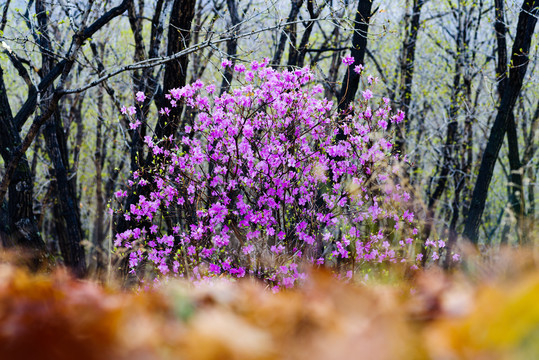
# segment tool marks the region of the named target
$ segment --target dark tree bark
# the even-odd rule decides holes
[[[504,87],[503,94],[498,110],[482,159],[481,164],[471,200],[470,209],[463,234],[467,238],[474,244],[478,244],[478,231],[495,165],[501,146],[517,100],[520,94],[524,77],[525,77],[529,61],[528,55],[539,12],[538,0],[524,0],[519,16],[515,38],[512,50],[511,65],[508,79]]]
[[[26,136],[19,146],[16,147],[13,151],[11,160],[7,163],[4,175],[0,184],[0,203],[3,202],[9,186],[20,161],[25,155],[26,151],[32,143],[39,132],[41,127],[53,114],[59,101],[63,95],[63,85],[75,62],[79,50],[83,43],[114,18],[120,15],[125,11],[130,0],[124,0],[121,4],[106,12],[89,26],[82,29],[74,35],[69,49],[60,62],[54,66],[48,74],[44,76],[38,87],[38,91],[44,91],[51,85],[53,81],[59,77],[61,78],[60,86],[54,93],[50,101],[50,105],[47,111],[36,117],[29,128]],[[29,93],[25,102],[13,120],[19,132],[26,121],[34,112],[37,105],[37,99],[38,97],[37,93]]]
[[[31,248],[43,252],[45,251],[45,244],[40,236],[33,211],[33,180],[31,175],[31,171],[26,156],[22,156],[14,170],[8,189],[8,200],[6,206],[4,206],[4,200],[0,202],[3,214],[3,220],[0,226],[0,230],[3,232],[2,243],[4,246],[15,245],[19,245],[27,248]],[[11,163],[14,151],[21,145],[21,139],[15,125],[5,87],[2,68],[0,66],[0,154],[6,164]]]
[[[224,74],[220,89],[220,95],[228,91],[230,87],[232,81],[233,75],[233,67],[235,63],[235,59],[237,54],[237,38],[232,35],[231,39],[226,42],[226,46],[227,54],[231,59],[232,65],[224,69]],[[236,0],[227,0],[227,6],[229,11],[230,17],[230,28],[232,28],[235,33],[239,31],[239,26],[241,19],[238,13]]]
[[[348,109],[349,105],[353,102],[359,86],[360,75],[353,71],[355,65],[364,64],[364,62],[367,46],[367,37],[372,8],[372,0],[358,0],[358,5],[354,24],[354,33],[352,39],[352,44],[351,55],[355,60],[353,64],[349,66],[343,81],[341,90],[339,96],[339,101],[338,108],[342,111]],[[339,140],[342,136],[336,138]]]
[[[410,115],[410,106],[412,98],[412,89],[415,60],[415,54],[416,44],[419,32],[420,25],[421,9],[426,0],[414,0],[412,12],[410,21],[405,22],[409,24],[407,30],[403,48],[402,58],[400,60],[400,72],[401,76],[400,93],[400,105],[407,115]],[[404,152],[405,148],[405,139],[410,130],[410,118],[407,116],[403,122],[397,126],[396,151]]]
[[[60,118],[60,112],[58,107],[45,123],[44,134],[48,152],[53,166],[53,175],[56,182],[56,189],[55,220],[57,224],[62,223],[57,228],[60,249],[65,263],[79,277],[84,276],[86,271],[85,249],[82,245],[83,237],[79,210],[76,197],[76,186],[73,181],[68,179],[68,154],[67,143]],[[35,0],[36,12],[39,25],[38,32],[38,39],[42,55],[42,70],[47,74],[53,66],[54,60],[51,55],[52,51],[51,43],[48,33],[48,17],[46,8],[43,0]],[[45,98],[52,98],[54,89],[52,85],[44,94]],[[42,103],[42,111],[46,112],[50,105],[47,100]]]
[[[514,215],[517,219],[517,227],[519,230],[519,237],[523,236],[520,226],[525,210],[525,204],[523,188],[522,172],[519,150],[517,129],[513,112],[510,112],[507,122],[508,157],[510,166],[509,184],[509,202]],[[507,29],[505,24],[504,5],[504,0],[495,0],[495,27],[497,46],[497,62],[496,66],[497,88],[500,101],[503,97],[507,85],[507,70],[508,62],[506,37]],[[502,241],[507,238],[503,236]]]
[[[289,41],[288,66],[290,69],[297,63],[299,55],[297,44],[297,32],[298,28],[297,23],[293,23],[289,25],[288,37]],[[298,16],[299,14],[299,10],[304,0],[300,0],[298,8]]]
[[[534,168],[530,164],[533,157],[537,150],[537,146],[535,140],[536,135],[539,128],[539,101],[537,101],[535,109],[532,116],[529,131],[527,131],[526,142],[526,146],[523,153],[523,158],[522,162],[523,166],[527,166],[527,175],[530,180],[528,187],[528,203],[529,205],[526,210],[527,217],[531,220],[528,225],[532,228],[534,226],[535,208],[535,194],[536,172]],[[526,125],[524,121],[522,125]],[[534,232],[528,231],[532,234]]]
[[[174,0],[171,12],[170,21],[168,30],[167,51],[167,55],[171,55],[187,48],[190,42],[190,31],[195,9],[196,0]],[[185,86],[186,81],[188,62],[188,56],[183,56],[176,60],[169,62],[165,65],[165,71],[163,85],[163,93],[165,94],[172,89]],[[183,107],[179,103],[177,107],[172,108],[169,116],[161,116],[158,120],[155,130],[155,138],[161,139],[175,134],[180,124]]]
[[[0,244],[4,246],[12,246],[17,245],[37,251],[36,264],[37,266],[46,252],[44,243],[39,232],[33,210],[33,177],[26,156],[22,156],[20,160],[13,169],[11,183],[4,187],[3,194],[0,198]],[[0,154],[6,164],[11,162],[16,149],[22,143],[11,109],[5,86],[2,67],[0,65]],[[16,69],[28,85],[30,93],[33,87],[26,71],[14,53],[6,52]],[[7,1],[4,5],[2,17],[0,24],[0,30],[4,32],[7,22],[7,17],[10,1]],[[10,194],[7,203],[3,199],[7,190]]]
[[[440,171],[434,191],[428,200],[427,217],[422,236],[425,241],[429,238],[432,230],[436,207],[439,200],[445,192],[451,170],[454,164],[454,150],[457,140],[458,130],[457,111],[458,109],[457,104],[450,104],[449,115],[450,122],[447,127],[446,134],[446,139],[442,150],[443,156],[441,165],[439,165]],[[455,64],[455,73],[453,79],[452,99],[455,99],[459,94],[461,90],[461,62],[457,57]],[[423,264],[427,260],[426,255],[426,249],[424,246],[423,251]],[[457,53],[462,53],[460,41],[457,45]]]
[[[446,255],[444,266],[449,266],[451,251],[456,243],[458,236],[457,227],[460,213],[461,203],[471,170],[473,158],[472,146],[474,113],[481,88],[478,86],[475,103],[472,99],[472,80],[478,73],[473,73],[469,70],[474,68],[477,51],[473,47],[477,42],[482,16],[482,3],[470,9],[460,0],[458,4],[453,10],[453,15],[456,26],[455,32],[449,34],[455,41],[455,49],[446,49],[448,54],[454,58],[454,70],[450,101],[448,108],[449,123],[446,132],[446,137],[442,151],[441,163],[437,165],[437,177],[434,190],[429,196],[426,220],[422,235],[425,240],[431,235],[437,204],[445,193],[449,205],[446,209],[448,240],[446,247]],[[464,111],[466,115],[463,128],[459,126],[459,112]],[[448,186],[453,183],[454,194],[447,193]],[[423,261],[426,261],[426,249],[423,248]],[[449,200],[451,194],[454,199]]]
[[[142,27],[144,4],[140,2],[140,13],[137,12],[134,0],[129,2],[127,11],[128,17],[134,40],[134,53],[133,58],[134,62],[138,62],[144,60],[146,55],[142,32]],[[137,111],[135,117],[141,121],[143,125],[136,131],[128,131],[131,139],[130,143],[131,167],[131,172],[138,170],[144,160],[143,139],[146,134],[146,126],[145,111],[136,103],[134,104]],[[139,91],[146,92],[145,83],[144,78],[142,74],[142,70],[134,70],[132,76],[134,85],[133,88],[133,96]]]
[[[95,193],[96,209],[96,216],[92,242],[94,246],[95,262],[95,270],[96,274],[100,279],[105,267],[106,252],[103,245],[106,235],[104,230],[105,224],[105,218],[106,204],[104,195],[103,176],[103,171],[105,156],[105,152],[103,134],[103,125],[104,119],[100,114],[97,119],[96,130],[96,137],[94,158],[95,172],[95,183],[96,189]],[[100,86],[98,90],[97,101],[98,108],[102,108],[103,104],[103,90]]]
[[[327,3],[325,1],[315,12],[314,5],[314,0],[307,0],[307,9],[309,13],[310,17],[310,21],[305,25],[305,29],[298,47],[298,51],[297,56],[289,61],[289,66],[294,66],[303,67],[305,62],[305,58],[307,53],[309,40],[315,24],[315,20],[319,17],[322,10]]]
[[[296,27],[292,25],[288,25],[283,31],[281,35],[275,52],[272,61],[272,66],[276,67],[280,65],[281,59],[284,52],[285,47],[287,38],[289,38],[291,31]],[[301,7],[303,3],[303,0],[291,0],[291,8],[288,16],[286,21],[289,23],[296,21]],[[296,46],[294,42],[291,46]]]
[[[191,27],[195,11],[196,0],[174,0],[171,11],[170,20],[168,29],[167,50],[167,55],[172,55],[188,47],[191,39]],[[163,95],[168,93],[171,89],[183,87],[186,83],[188,60],[188,56],[182,56],[176,60],[167,62],[165,66],[165,70],[162,95],[156,99],[156,104],[161,107],[169,106]],[[158,119],[154,132],[155,139],[160,140],[171,136],[175,136],[178,129],[181,125],[181,119],[183,107],[180,101],[177,106],[171,108],[169,116],[161,115]],[[148,186],[142,187],[138,187],[131,188],[125,201],[125,207],[127,208],[136,203],[141,195],[147,195],[149,190]],[[115,233],[121,233],[130,228],[133,223],[122,216],[116,218],[116,224]],[[129,283],[128,272],[128,258],[123,256],[118,262],[121,271],[125,277],[126,283]],[[153,160],[151,152],[142,163],[149,166]],[[151,178],[146,180],[151,182]],[[142,161],[142,157],[138,158]]]
[[[55,64],[45,61],[45,67],[41,70],[42,79],[37,88],[31,86],[26,100],[16,116],[12,119],[11,124],[2,118],[0,133],[7,138],[2,140],[2,149],[5,143],[9,148],[9,152],[2,152],[2,156],[6,155],[5,160],[5,169],[0,186],[0,203],[5,210],[4,199],[9,190],[9,210],[10,222],[17,220],[11,230],[15,229],[26,238],[32,240],[31,247],[39,251],[45,248],[37,231],[31,210],[32,192],[31,188],[33,183],[29,166],[25,155],[26,151],[31,145],[45,123],[57,112],[58,104],[63,95],[63,88],[77,58],[78,53],[84,42],[114,18],[120,15],[126,10],[129,0],[124,0],[121,4],[108,11],[88,26],[84,24],[73,36],[67,52],[61,55],[62,60]],[[76,222],[77,210],[75,191],[69,194],[69,181],[67,181],[67,171],[60,147],[66,141],[60,138],[60,142],[54,143],[50,141],[51,157],[57,178],[58,196],[65,196],[61,201],[61,215],[72,224]],[[80,228],[80,224],[72,228],[74,236],[67,239],[63,242],[74,248],[62,250],[67,265],[72,265],[76,274],[83,275],[85,267],[84,253],[79,238]],[[41,114],[35,117],[26,134],[22,142],[19,133],[25,123],[35,111],[38,105],[47,104],[41,107]],[[36,5],[39,27],[43,27],[43,18],[38,17],[46,13],[42,1],[37,1]],[[7,111],[9,104],[2,81],[2,87],[0,92],[3,104],[1,108]],[[58,132],[53,133],[51,125],[49,141],[54,137],[58,140]],[[23,67],[18,67],[19,74],[25,78]],[[59,78],[56,89],[51,92],[54,81]],[[39,95],[47,101],[38,104]],[[38,39],[39,44],[44,40],[44,35]],[[12,188],[16,188],[18,195],[13,193]],[[42,49],[47,50],[52,48],[49,46]],[[69,234],[67,230],[63,233]]]

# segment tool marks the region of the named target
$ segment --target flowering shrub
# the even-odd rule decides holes
[[[217,97],[214,85],[205,85],[199,80],[180,89],[173,89],[167,96],[172,107],[183,101],[195,115],[192,124],[185,127],[177,139],[168,138],[157,141],[148,135],[144,141],[155,157],[154,166],[137,171],[129,182],[130,186],[147,187],[148,196],[140,195],[138,202],[125,209],[123,216],[139,225],[116,235],[115,247],[129,250],[130,267],[134,271],[143,261],[151,263],[162,274],[174,273],[194,279],[223,275],[241,277],[251,273],[276,286],[289,287],[305,276],[298,265],[303,261],[334,266],[349,277],[360,265],[402,261],[415,257],[414,241],[417,230],[411,225],[415,216],[409,209],[410,195],[392,181],[398,171],[396,156],[391,154],[392,145],[385,133],[390,122],[396,123],[403,120],[404,112],[392,114],[388,98],[375,105],[370,90],[363,91],[361,99],[345,113],[338,113],[331,101],[321,98],[322,85],[312,85],[313,74],[308,68],[280,72],[254,61],[249,69],[240,64],[233,68],[244,85]],[[131,127],[136,129],[140,123],[136,119]],[[167,117],[169,108],[159,111]],[[125,191],[118,191],[117,197],[125,196]],[[363,67],[356,66],[355,71],[362,73]],[[336,141],[336,134],[345,139]],[[232,65],[224,60],[223,67]]]

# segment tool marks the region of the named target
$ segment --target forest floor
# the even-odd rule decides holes
[[[388,270],[390,275],[379,279],[355,279],[347,284],[324,271],[313,271],[302,285],[294,289],[272,293],[264,284],[248,279],[233,282],[222,279],[199,285],[173,280],[148,289],[126,290],[88,280],[76,280],[60,269],[47,273],[32,274],[20,267],[4,263],[0,265],[0,358],[7,359],[342,359],[530,359],[539,357],[539,277],[538,258],[530,251],[503,250],[485,260],[464,260],[460,268],[449,273],[436,268],[410,274],[398,268]]]

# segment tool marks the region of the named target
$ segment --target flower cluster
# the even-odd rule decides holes
[[[146,145],[156,158],[155,165],[135,172],[128,184],[148,190],[122,214],[139,225],[116,235],[115,247],[128,250],[130,267],[135,271],[141,262],[150,263],[162,274],[174,273],[194,279],[217,276],[243,277],[247,274],[259,277],[278,287],[290,287],[305,276],[300,266],[303,262],[338,267],[340,272],[349,274],[363,264],[414,260],[417,229],[413,227],[414,216],[410,209],[410,195],[393,181],[398,171],[398,159],[391,151],[393,146],[385,132],[389,124],[403,121],[404,112],[392,114],[388,98],[373,105],[373,92],[364,89],[362,99],[344,113],[338,113],[331,101],[321,97],[324,88],[313,83],[314,74],[307,68],[280,72],[255,61],[248,67],[236,64],[234,68],[243,85],[219,96],[214,95],[215,86],[198,81],[179,89],[173,89],[167,96],[172,108],[181,102],[192,108],[193,122],[185,127],[177,139],[145,139]],[[222,67],[232,66],[229,61],[223,61]]]

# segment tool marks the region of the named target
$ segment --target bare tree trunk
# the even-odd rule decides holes
[[[517,100],[520,94],[524,77],[525,77],[529,61],[528,55],[539,12],[538,0],[524,0],[519,16],[514,44],[512,51],[511,66],[508,79],[503,91],[503,95],[482,159],[471,202],[470,208],[463,235],[475,244],[478,244],[478,231],[496,161]]]
[[[292,30],[292,25],[288,25],[283,31],[279,40],[276,51],[275,50],[274,56],[272,60],[272,65],[275,67],[280,65],[281,59],[284,51],[287,38],[289,38],[290,33]],[[296,21],[301,7],[303,3],[303,0],[291,0],[291,8],[287,19],[287,23],[291,23]]]
[[[318,18],[323,8],[327,3],[323,3],[323,5],[319,7],[317,11],[314,10],[314,0],[307,0],[307,9],[309,13],[310,17],[310,21],[307,23],[298,48],[298,54],[296,58],[289,62],[289,66],[293,66],[304,67],[305,58],[307,53],[307,48],[310,38],[311,33],[314,28],[315,22],[314,20]]]
[[[57,199],[56,210],[56,221],[65,223],[56,229],[60,232],[65,231],[65,234],[58,234],[62,254],[65,264],[74,271],[75,275],[81,277],[85,275],[86,267],[85,251],[82,245],[83,237],[79,209],[77,205],[74,183],[68,179],[68,165],[67,146],[60,121],[60,113],[57,108],[51,117],[46,121],[44,133],[49,156],[53,165],[53,174],[56,181]],[[36,0],[36,12],[39,25],[38,37],[42,55],[42,69],[45,73],[49,73],[53,66],[53,60],[51,56],[52,50],[50,39],[48,35],[48,16],[43,0]],[[48,100],[43,102],[42,111],[46,112],[51,105]],[[51,86],[45,93],[45,98],[51,98],[54,90]]]
[[[45,244],[40,236],[33,211],[33,179],[31,175],[31,171],[26,156],[22,156],[14,171],[8,190],[9,195],[6,207],[3,201],[0,203],[3,212],[2,231],[4,234],[1,239],[4,246],[13,245],[18,245],[38,250],[40,252],[45,252]],[[14,150],[21,145],[21,139],[18,131],[15,125],[5,87],[2,68],[0,66],[0,154],[6,164],[11,162]]]
[[[170,21],[168,30],[167,49],[167,55],[171,55],[180,51],[188,47],[190,42],[190,31],[195,9],[196,0],[174,0],[171,12]],[[186,81],[188,62],[188,56],[183,56],[176,60],[169,62],[165,65],[165,71],[163,85],[163,92],[166,94],[170,89],[183,87]],[[169,116],[161,116],[158,120],[155,130],[155,135],[158,140],[175,134],[180,125],[183,106],[179,105],[176,107],[172,108]]]
[[[168,29],[167,50],[167,55],[171,55],[181,51],[189,46],[191,35],[191,25],[194,17],[196,0],[174,0],[171,11],[170,20]],[[176,60],[166,63],[163,84],[163,94],[168,93],[171,89],[183,87],[186,83],[188,60],[188,56],[182,56]],[[155,138],[159,140],[171,136],[175,136],[178,128],[181,127],[181,119],[183,107],[179,101],[177,106],[171,108],[169,116],[161,115],[158,119],[154,132]],[[131,188],[125,202],[125,207],[127,208],[136,203],[141,195],[147,195],[149,191],[149,187],[144,187],[136,186]],[[115,232],[120,233],[124,232],[132,225],[132,221],[126,220],[122,215],[116,218],[117,223]],[[128,273],[128,257],[124,257],[119,260],[119,265],[125,277]],[[159,106],[167,106],[163,95],[161,99],[157,99],[156,103]],[[145,164],[150,164],[153,160],[151,152],[145,160]],[[146,180],[151,182],[151,178]],[[128,278],[124,279],[129,282]]]
[[[17,147],[13,149],[11,158],[5,167],[5,172],[0,183],[0,204],[3,203],[6,194],[20,161],[25,157],[25,153],[34,140],[42,126],[53,114],[56,109],[58,102],[64,94],[62,91],[64,83],[74,64],[79,50],[83,43],[114,18],[120,15],[126,10],[129,0],[124,0],[121,4],[104,13],[103,15],[88,26],[81,29],[74,36],[68,51],[64,54],[63,59],[50,70],[43,78],[38,87],[39,90],[44,90],[50,86],[54,80],[60,77],[60,91],[55,91],[50,101],[50,105],[47,111],[36,117],[29,128],[23,141]],[[17,130],[20,130],[27,120],[34,112],[37,105],[37,91],[30,91],[25,102],[13,120]]]
[[[367,37],[372,8],[372,0],[358,0],[358,5],[354,25],[354,33],[352,39],[352,43],[351,56],[355,59],[354,64],[350,65],[348,68],[344,78],[339,96],[339,104],[338,106],[341,111],[348,109],[349,105],[353,102],[359,86],[360,75],[353,71],[355,65],[364,64],[364,62],[367,46]],[[337,135],[337,140],[341,140],[342,136]]]
[[[95,172],[95,182],[96,190],[95,194],[96,208],[96,215],[95,224],[93,232],[93,242],[95,257],[95,269],[99,279],[104,271],[106,266],[105,257],[106,253],[103,244],[105,240],[104,222],[105,220],[105,200],[103,192],[103,177],[102,175],[105,156],[104,152],[103,129],[103,123],[104,119],[102,116],[98,116],[96,127],[96,137],[94,158]],[[103,90],[100,86],[98,90],[97,101],[98,108],[103,108]]]
[[[410,131],[410,106],[412,98],[412,89],[415,60],[415,51],[420,25],[421,9],[426,0],[414,0],[412,12],[403,47],[402,57],[400,60],[401,85],[400,83],[400,104],[402,108],[408,115],[402,123],[397,126],[396,151],[405,152],[405,140],[406,136]]]
[[[226,42],[227,54],[231,58],[232,65],[224,69],[224,76],[222,81],[220,91],[220,95],[228,91],[230,87],[232,81],[233,75],[233,67],[235,63],[235,59],[237,54],[237,38],[232,35],[231,39]],[[241,22],[241,18],[239,16],[237,8],[237,4],[236,0],[227,0],[227,6],[229,11],[230,17],[230,28],[234,29],[233,32],[238,32],[239,28],[238,24]]]
[[[508,157],[510,166],[509,185],[509,202],[512,210],[517,220],[518,235],[521,240],[524,235],[521,226],[525,210],[525,205],[522,176],[522,169],[520,160],[517,129],[513,112],[510,112],[507,122]],[[497,44],[497,63],[496,67],[497,83],[497,88],[500,101],[503,97],[507,84],[507,69],[508,63],[506,37],[507,29],[505,24],[504,5],[504,0],[495,0],[495,28]]]
[[[450,122],[447,127],[446,138],[442,151],[443,155],[442,163],[440,167],[441,169],[435,189],[429,198],[427,212],[427,217],[422,236],[425,241],[429,238],[432,230],[434,219],[436,206],[439,200],[446,190],[447,183],[450,176],[451,169],[454,164],[454,150],[457,139],[458,132],[457,109],[457,104],[450,104],[449,115]],[[460,92],[461,72],[461,66],[460,59],[456,59],[452,93],[452,98],[456,98]],[[426,248],[423,246],[423,263],[427,261],[426,254]],[[460,42],[456,47],[460,50]]]

